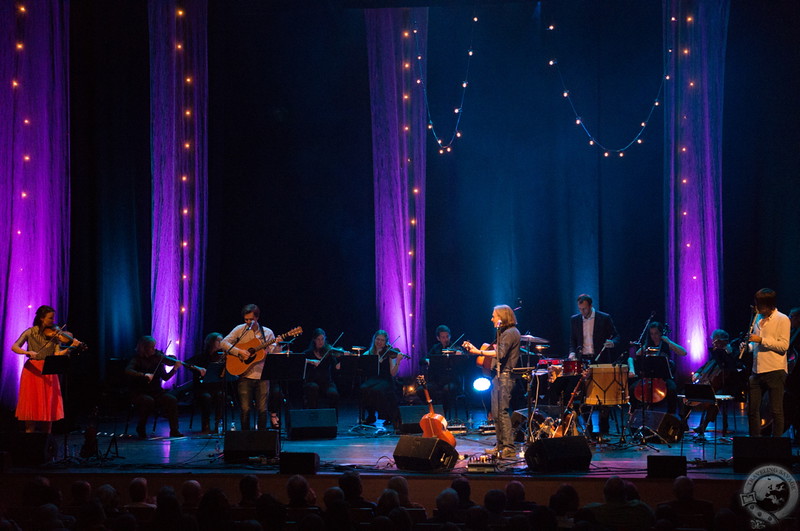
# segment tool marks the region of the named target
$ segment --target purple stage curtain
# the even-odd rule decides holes
[[[376,291],[378,326],[388,331],[390,342],[399,336],[394,346],[413,357],[401,365],[401,375],[415,374],[419,359],[426,354],[425,336],[425,182],[427,125],[422,91],[416,83],[420,70],[416,68],[417,50],[413,34],[403,35],[417,27],[420,52],[425,55],[428,13],[426,8],[409,9],[365,9],[371,102],[374,186]],[[404,62],[410,63],[412,68],[403,68]]]
[[[54,307],[58,324],[64,324],[67,318],[70,230],[69,135],[69,2],[62,0],[42,0],[34,3],[0,2],[0,107],[2,114],[0,125],[0,233],[0,330],[2,354],[0,358],[0,400],[5,407],[15,407],[23,358],[11,352],[10,346],[24,329],[31,326],[37,307],[44,304]]]
[[[665,0],[663,4],[664,14],[664,46],[670,51],[667,72],[670,78],[665,91],[665,200],[667,227],[667,288],[666,299],[668,320],[674,325],[675,339],[688,349],[688,363],[682,363],[681,372],[695,369],[706,360],[708,339],[712,330],[721,326],[722,230],[721,178],[724,71],[729,9],[729,0]]]
[[[184,359],[195,355],[201,343],[207,236],[207,47],[207,2],[203,0],[174,1],[150,0],[149,5],[151,92],[151,137],[153,206],[151,287],[152,307],[152,334],[162,350],[169,344],[168,353]]]

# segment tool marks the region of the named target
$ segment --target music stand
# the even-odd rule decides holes
[[[261,376],[261,380],[276,380],[281,382],[300,381],[305,380],[306,358],[305,354],[294,354],[289,352],[283,353],[267,354],[264,359],[264,365]],[[283,401],[280,408],[279,418],[283,419]],[[283,425],[283,421],[279,423],[279,429]],[[284,386],[284,388],[288,391],[288,386]]]
[[[45,358],[42,370],[42,375],[64,375],[63,397],[65,418],[66,421],[68,386],[67,377],[66,375],[70,368],[71,360],[70,355],[52,355]],[[69,426],[65,421],[64,438],[64,460],[68,459],[68,444]]]
[[[363,425],[364,417],[363,397],[361,395],[361,385],[366,381],[372,378],[377,378],[379,373],[379,365],[380,357],[377,355],[374,354],[370,355],[361,355],[356,358],[356,371],[358,376],[359,388],[359,416],[358,423]]]
[[[639,369],[640,381],[644,382],[649,380],[649,397],[645,397],[646,399],[642,408],[641,423],[637,431],[643,445],[657,451],[660,451],[645,441],[649,437],[655,437],[671,448],[671,445],[655,430],[644,424],[646,411],[649,411],[653,403],[653,379],[660,379],[665,380],[673,379],[668,357],[660,355],[644,356],[639,361]],[[648,431],[650,435],[644,436],[644,431]]]

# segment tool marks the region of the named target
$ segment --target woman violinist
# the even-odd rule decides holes
[[[321,396],[328,400],[329,407],[334,408],[338,407],[339,393],[333,379],[333,370],[339,370],[341,366],[339,359],[344,351],[334,347],[327,342],[326,334],[323,329],[317,327],[312,334],[312,338],[309,346],[304,352],[307,361],[306,376],[303,388],[306,408],[317,409]]]
[[[384,424],[399,423],[399,415],[398,400],[395,394],[395,378],[399,371],[399,362],[406,356],[388,344],[388,333],[384,330],[378,330],[374,334],[370,348],[364,355],[376,355],[378,359],[378,373],[363,383],[360,389],[363,398],[363,404],[367,414],[364,424],[375,424],[377,415],[384,420]]]
[[[59,379],[57,375],[42,375],[45,357],[56,355],[65,355],[73,348],[80,346],[81,342],[55,326],[55,311],[52,307],[43,305],[36,310],[33,326],[25,330],[10,349],[17,354],[27,356],[20,378],[19,396],[16,411],[16,417],[25,423],[25,431],[29,433],[37,431],[37,423],[40,431],[51,433],[52,422],[64,418],[64,410]]]

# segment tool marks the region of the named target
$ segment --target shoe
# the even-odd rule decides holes
[[[177,430],[170,430],[169,437],[184,437],[184,434]]]
[[[504,448],[500,453],[499,455],[500,459],[517,459],[517,452],[515,448]]]
[[[501,449],[497,447],[492,447],[490,448],[486,448],[484,451],[485,454],[490,455],[498,455],[501,451]]]

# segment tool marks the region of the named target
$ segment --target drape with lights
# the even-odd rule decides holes
[[[23,357],[13,353],[9,347],[24,329],[31,326],[37,307],[45,304],[54,307],[58,324],[64,324],[67,317],[70,227],[69,140],[69,2],[60,0],[51,0],[22,5],[14,2],[0,2],[0,77],[3,81],[0,91],[0,234],[0,399],[4,406],[13,407],[16,402]]]
[[[152,313],[152,334],[161,350],[169,345],[168,353],[184,359],[196,353],[201,343],[207,236],[206,194],[207,188],[207,4],[206,0],[173,1],[150,0],[149,5],[151,91],[151,139],[153,207],[151,281]]]
[[[413,358],[401,365],[401,374],[407,375],[416,370],[420,354],[426,353],[424,304],[425,286],[425,144],[427,131],[423,94],[416,80],[424,70],[428,12],[426,8],[410,9],[365,9],[371,101],[374,189],[376,296],[378,326],[388,331],[390,342],[399,337],[394,345]],[[417,60],[418,50],[422,52],[423,60]],[[416,40],[412,31],[417,28]]]
[[[667,314],[675,329],[677,340],[683,343],[689,353],[688,366],[683,363],[682,372],[694,369],[705,360],[709,333],[721,325],[722,230],[721,178],[724,71],[729,9],[729,1],[665,0],[663,4],[664,14],[664,46],[670,52],[667,72],[670,77],[665,90],[665,197],[667,237]]]

